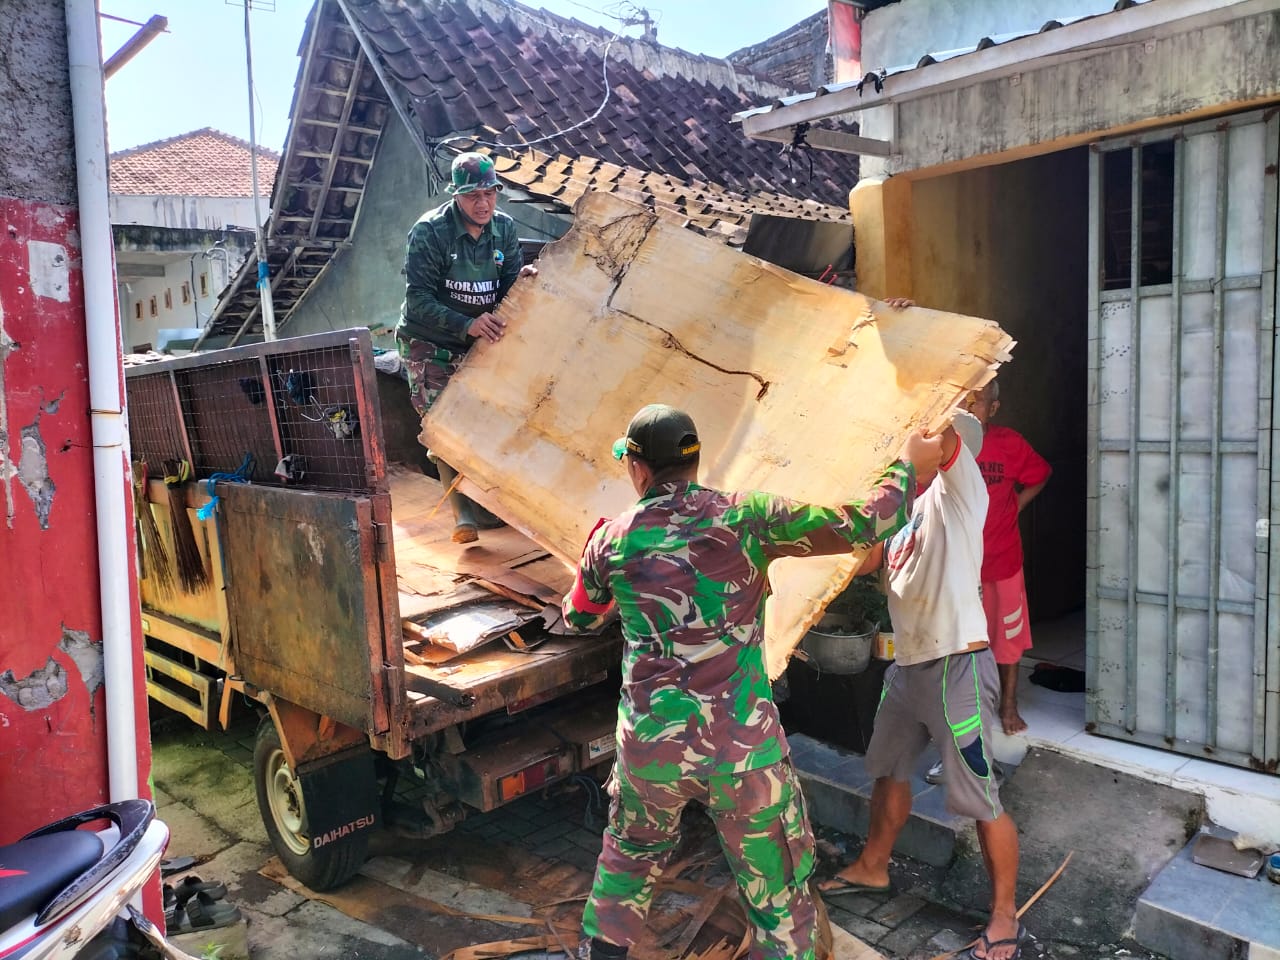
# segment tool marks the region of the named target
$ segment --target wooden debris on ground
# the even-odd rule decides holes
[[[303,896],[323,902],[348,915],[387,929],[450,960],[489,960],[535,950],[566,953],[576,949],[581,933],[582,911],[592,876],[568,863],[539,857],[522,848],[494,843],[464,832],[424,842],[408,865],[398,858],[382,857],[370,861],[361,875],[337,890],[316,894],[291,877],[277,860],[270,861],[260,872]],[[644,938],[630,950],[631,960],[735,960],[746,955],[753,934],[708,820],[694,817],[685,821],[681,844],[658,885]],[[820,960],[880,960],[879,954],[828,921],[824,905],[817,896]],[[498,910],[528,907],[530,916],[476,909],[463,910],[421,893],[426,890],[445,900],[452,896],[431,885],[446,882],[463,903],[468,890],[481,891]],[[440,878],[421,887],[424,875]]]

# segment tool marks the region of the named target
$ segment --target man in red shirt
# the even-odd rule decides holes
[[[1032,646],[1023,570],[1023,552],[1018,523],[1019,514],[1044,487],[1052,471],[1049,465],[1015,429],[989,423],[1000,407],[998,382],[993,380],[971,398],[969,410],[984,426],[984,440],[977,462],[988,488],[989,504],[984,530],[984,555],[981,575],[983,604],[987,618],[989,638],[1001,678],[1000,720],[1005,733],[1011,735],[1025,730],[1027,725],[1018,712],[1017,697],[1018,665],[1023,653]]]

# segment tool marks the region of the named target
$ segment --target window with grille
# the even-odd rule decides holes
[[[1169,140],[1107,152],[1103,159],[1103,270],[1102,285],[1104,290],[1125,289],[1133,285],[1134,164],[1138,164],[1137,186],[1139,197],[1138,287],[1171,283],[1173,258],[1174,142]]]

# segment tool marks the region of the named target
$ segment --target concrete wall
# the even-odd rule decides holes
[[[862,24],[863,65],[868,69],[896,68],[915,65],[924,54],[976,46],[983,37],[1037,31],[1049,20],[1104,13],[1112,10],[1115,0],[936,0],[904,0],[867,13]]]
[[[1017,340],[1013,361],[1000,372],[1002,408],[997,421],[1020,431],[1054,467],[1054,479],[1024,515],[1023,531],[1033,618],[1045,618],[1079,607],[1084,600],[1087,347],[1087,255],[1088,196],[1087,151],[1077,150],[933,178],[861,184],[855,192],[854,206],[860,289],[874,296],[909,296],[924,306],[985,317],[996,321]]]
[[[863,114],[863,133],[873,137],[893,137],[893,155],[888,162],[867,159],[862,171],[865,176],[961,168],[1061,150],[1118,134],[1178,123],[1280,102],[1280,8],[1214,24],[1217,10],[1185,19],[1151,34],[1098,45],[1084,56],[1031,65],[1017,73],[958,86]],[[1163,8],[1157,2],[1108,15],[1120,24]],[[908,0],[876,14],[918,5]],[[999,47],[973,55],[989,58],[1005,48]],[[1012,55],[1020,40],[1007,47]]]
[[[0,844],[43,824],[107,799],[106,717],[86,338],[64,9],[61,0],[6,0],[0,22],[0,113],[9,139],[0,157],[0,426],[0,740]],[[133,700],[138,719],[139,788],[146,796],[150,762],[145,691],[140,681],[133,690],[111,690],[113,702]],[[141,632],[134,619],[135,670],[141,678]],[[159,907],[157,887],[148,907]],[[136,609],[136,578],[130,590]],[[126,483],[123,471],[113,482]]]
[[[330,265],[295,308],[284,331],[289,337],[362,325],[371,328],[376,346],[390,347],[405,290],[403,267],[407,234],[422,212],[449,199],[445,194],[433,194],[428,185],[424,162],[401,123],[393,118],[385,132],[366,186],[358,221],[351,243],[336,254]],[[528,204],[512,203],[509,191],[500,194],[500,209],[515,218],[522,238],[553,239],[563,234],[568,222],[546,214]]]
[[[236,226],[252,229],[255,221],[254,203],[251,197],[199,197],[126,195],[112,194],[109,199],[111,222],[115,224],[132,224],[184,229],[215,230]],[[262,196],[260,207],[264,217],[270,212],[270,196]]]
[[[831,65],[828,53],[828,12],[821,10],[771,38],[731,53],[728,58],[730,62],[798,90],[813,90],[831,80]]]
[[[66,24],[61,0],[5,0],[0,21],[0,125],[6,132],[6,141],[0,153],[0,194],[60,204],[74,204],[76,195],[71,108],[67,79]]]

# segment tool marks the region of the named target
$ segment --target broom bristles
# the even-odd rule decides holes
[[[136,534],[138,541],[138,548],[140,575],[143,579],[151,579],[161,597],[167,598],[173,594],[174,580],[172,564],[146,492],[146,464],[135,462],[133,466],[133,482]]]
[[[196,540],[187,509],[185,493],[185,481],[190,475],[190,466],[184,461],[165,461],[166,474],[165,481],[168,493],[174,542],[174,552],[177,563],[179,581],[184,592],[195,593],[208,586],[209,576],[205,566],[202,552]]]

